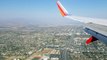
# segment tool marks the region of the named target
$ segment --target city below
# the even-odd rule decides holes
[[[83,27],[78,25],[79,26],[71,25],[62,26],[50,27],[41,27],[33,25],[28,25],[30,26],[1,26],[0,29],[0,60],[107,60],[107,49],[106,45],[99,41],[94,42],[89,44],[90,45],[85,44],[86,40],[91,36],[83,31]]]

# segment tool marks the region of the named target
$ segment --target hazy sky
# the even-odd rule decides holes
[[[56,3],[57,0],[0,0],[0,20],[12,19],[21,18],[26,19],[37,20],[37,19],[42,21],[45,20],[46,22],[51,19],[57,22],[58,20],[63,19],[59,14],[59,12],[57,8]],[[93,17],[102,18],[106,18],[107,20],[107,0],[60,0],[61,2],[68,11],[70,13],[75,15],[84,16]]]

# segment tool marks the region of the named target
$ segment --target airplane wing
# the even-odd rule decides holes
[[[86,17],[76,16],[70,15],[60,2],[61,1],[57,1],[57,5],[60,12],[63,17],[68,18],[74,20],[79,21],[83,23],[85,23],[85,29],[84,27],[85,32],[90,33],[88,34],[92,35],[86,42],[86,44],[88,44],[97,40],[99,40],[105,43],[106,45],[107,43],[107,20],[103,19],[92,18]]]

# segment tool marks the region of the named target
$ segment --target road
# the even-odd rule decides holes
[[[60,50],[60,54],[61,52],[60,56],[60,60],[72,60],[70,58],[70,54],[67,49],[64,48],[63,50]]]

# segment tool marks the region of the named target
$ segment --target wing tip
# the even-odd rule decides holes
[[[68,12],[67,11],[60,2],[61,1],[57,0],[57,5],[60,12],[60,13],[63,17],[68,15]]]

